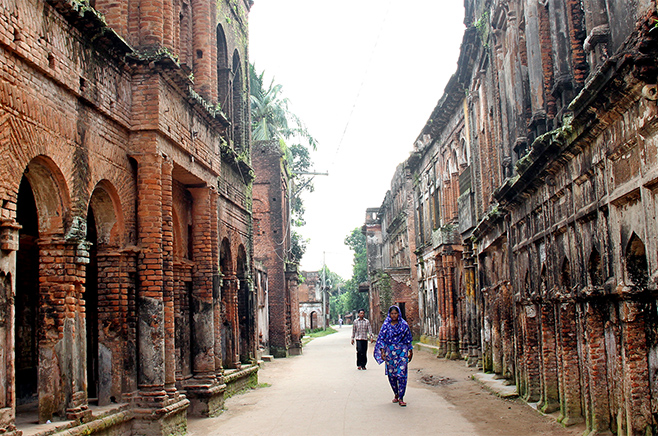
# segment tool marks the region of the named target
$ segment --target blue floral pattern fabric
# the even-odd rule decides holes
[[[375,345],[374,356],[375,360],[380,364],[386,362],[385,369],[394,394],[402,400],[406,389],[409,357],[409,352],[413,349],[412,344],[412,335],[408,323],[402,318],[400,310],[397,306],[390,306],[388,313],[389,313],[380,330],[377,341]],[[395,325],[391,323],[390,312],[395,308],[400,315],[398,321]]]

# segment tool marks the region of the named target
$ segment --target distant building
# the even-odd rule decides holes
[[[377,332],[386,317],[389,306],[393,304],[398,305],[404,318],[409,324],[415,338],[421,334],[420,325],[416,266],[413,255],[417,243],[413,237],[415,230],[413,203],[413,176],[409,169],[409,162],[405,162],[397,167],[391,185],[380,208],[369,208],[366,212],[366,222],[362,229],[366,237],[366,250],[369,282],[369,286],[364,286],[363,290],[369,291],[370,311],[370,319]]]
[[[290,186],[290,175],[286,160],[278,140],[255,142],[252,147],[252,161],[256,177],[253,185],[254,247],[255,260],[261,263],[267,271],[268,283],[269,325],[269,351],[276,357],[286,357],[291,354],[298,354],[302,353],[298,287],[298,264],[291,257]]]
[[[321,272],[302,272],[303,281],[298,288],[300,303],[299,302],[300,316],[300,323],[302,331],[320,328],[326,328],[328,325],[328,300],[326,294],[323,299],[323,295]]]

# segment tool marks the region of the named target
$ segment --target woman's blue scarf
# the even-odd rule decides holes
[[[380,329],[377,341],[375,345],[374,354],[374,359],[380,364],[384,362],[381,355],[381,349],[386,346],[397,344],[404,345],[411,345],[412,341],[412,335],[408,323],[403,319],[399,308],[395,304],[389,308],[387,317]],[[397,309],[399,315],[397,324],[393,325],[391,322],[390,313],[394,308]]]

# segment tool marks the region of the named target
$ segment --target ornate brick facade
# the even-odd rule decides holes
[[[516,383],[520,394],[546,412],[559,411],[559,422],[568,425],[585,421],[589,434],[655,435],[658,398],[656,379],[658,259],[656,253],[657,119],[658,44],[655,1],[623,1],[577,0],[557,1],[500,1],[466,0],[466,28],[457,69],[416,143],[410,163],[414,178],[415,237],[422,339],[437,346],[441,356],[465,359]]]
[[[0,355],[0,433],[19,434],[21,422],[72,421],[82,434],[184,434],[187,414],[213,415],[222,408],[225,370],[253,361],[256,355],[255,299],[251,285],[252,257],[250,202],[251,171],[249,157],[249,126],[247,70],[247,17],[250,1],[100,0],[91,3],[60,0],[4,2],[0,16],[0,249]],[[114,405],[110,414],[99,417],[93,407]]]

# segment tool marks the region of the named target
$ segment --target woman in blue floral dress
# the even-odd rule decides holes
[[[385,361],[386,363],[386,373],[395,396],[392,403],[397,403],[401,406],[407,406],[403,400],[407,384],[408,362],[413,358],[412,336],[408,323],[400,316],[400,309],[394,305],[389,308],[387,317],[380,330],[374,351],[374,358],[380,364]]]

